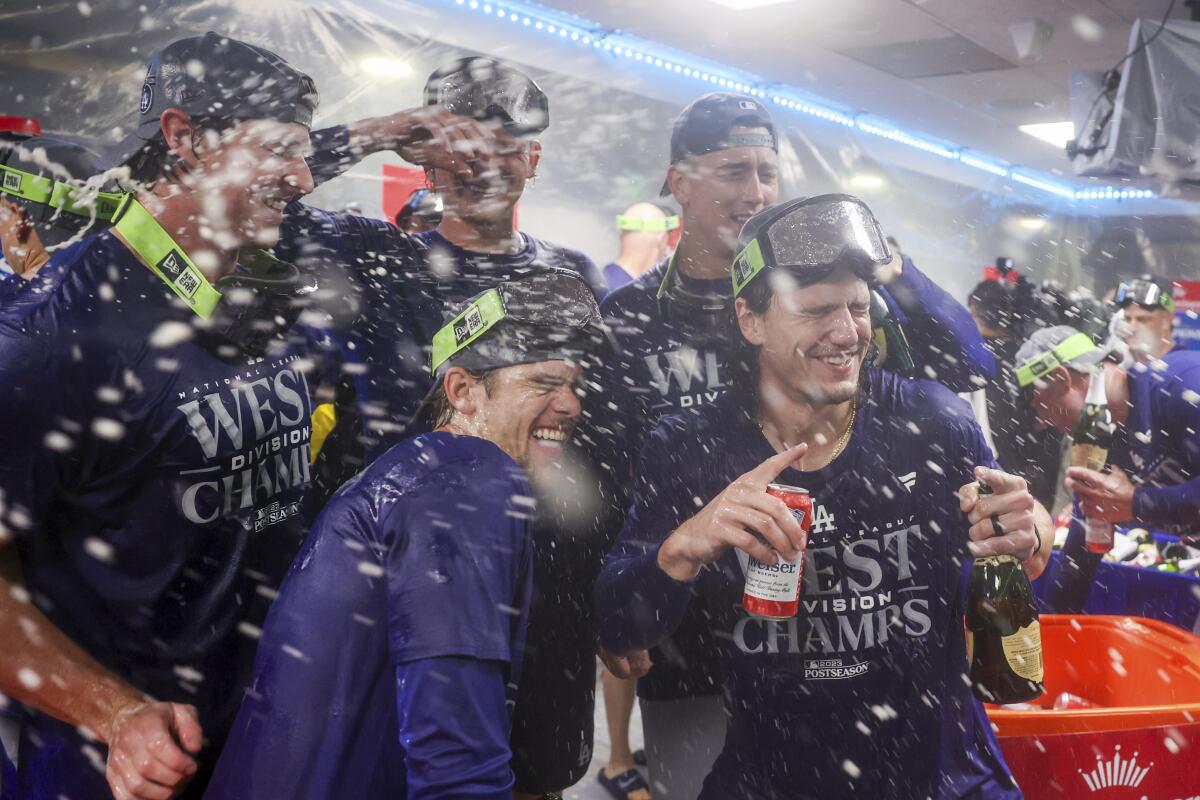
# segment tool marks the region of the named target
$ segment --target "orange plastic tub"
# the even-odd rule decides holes
[[[1041,615],[1046,693],[1035,702],[1044,709],[1020,711],[991,707],[987,711],[1000,736],[1116,730],[1200,722],[1200,639],[1166,623],[1142,618],[1082,615]],[[1101,706],[1093,709],[1051,710],[1050,706],[1063,691],[1079,696]]]
[[[1000,739],[1003,755],[1028,800],[1047,798],[1094,798],[1098,800],[1186,799],[1200,791],[1200,697],[1200,639],[1166,623],[1139,618],[1108,616],[1043,615],[1041,619],[1046,693],[1036,702],[1040,709],[1018,710],[990,707],[987,711]],[[1052,704],[1063,691],[1084,698],[1100,707],[1053,711]]]

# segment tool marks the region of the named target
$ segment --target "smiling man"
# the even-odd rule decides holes
[[[636,476],[634,502],[616,547],[606,563],[595,594],[603,646],[620,654],[660,643],[694,607],[720,660],[728,735],[699,795],[703,800],[894,797],[1019,798],[980,705],[970,691],[963,627],[965,572],[974,554],[1014,553],[1037,575],[1049,553],[1049,517],[1031,498],[1022,479],[999,472],[967,405],[932,380],[908,380],[868,366],[871,337],[869,280],[890,255],[877,222],[862,202],[842,194],[787,202],[757,215],[747,224],[732,272],[736,317],[731,391],[692,414],[664,419],[645,443]],[[770,564],[804,558],[800,614],[784,620],[754,618],[741,609],[747,558]],[[789,509],[765,490],[774,481],[806,489],[813,501],[811,532],[807,538]],[[975,479],[985,480],[996,494],[980,501],[975,494]]]
[[[298,509],[308,482],[310,404],[300,345],[286,335],[310,287],[296,271],[256,250],[275,243],[285,203],[313,188],[305,157],[316,96],[313,80],[268,51],[211,33],[175,41],[154,56],[142,90],[138,128],[115,152],[114,162],[131,166],[142,188],[122,199],[109,231],[93,235],[59,254],[61,275],[42,300],[0,321],[0,547],[16,549],[25,574],[0,581],[0,690],[35,710],[23,729],[17,797],[162,798],[199,790],[231,720],[251,662],[244,655],[254,644],[236,629],[274,591],[304,532]]]
[[[597,340],[592,327],[600,320],[593,295],[577,276],[558,271],[500,284],[453,311],[433,341],[432,370],[438,380],[420,413],[434,429],[396,445],[333,498],[318,521],[273,607],[261,641],[256,675],[206,798],[210,800],[300,798],[482,798],[511,800],[514,776],[510,764],[510,705],[518,685],[532,584],[531,521],[536,510],[529,484],[555,468],[578,419],[581,364]]]
[[[585,424],[580,437],[591,442],[599,473],[605,478],[610,512],[601,522],[601,538],[607,547],[615,540],[629,505],[632,466],[639,448],[662,417],[677,412],[691,413],[717,400],[729,389],[732,340],[728,326],[734,308],[729,275],[741,228],[748,219],[780,199],[779,133],[766,107],[750,96],[712,92],[693,101],[679,114],[670,136],[670,162],[662,192],[671,193],[683,210],[683,232],[674,256],[605,298],[601,309],[613,332],[619,355],[597,373],[598,388],[585,402]],[[693,800],[726,736],[726,717],[720,705],[720,678],[714,646],[699,612],[690,612],[672,636],[652,652],[653,668],[638,683],[650,776],[656,800]],[[975,376],[990,377],[994,364],[966,309],[897,253],[871,279],[882,307],[902,315],[917,375],[934,376],[960,392],[976,388]],[[608,764],[606,779],[640,780],[629,753],[622,763]],[[643,800],[649,792],[629,792],[631,800]],[[896,347],[886,364],[899,363]]]

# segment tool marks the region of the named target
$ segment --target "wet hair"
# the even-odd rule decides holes
[[[736,299],[735,306],[730,314],[728,335],[730,343],[730,390],[740,410],[752,420],[756,420],[760,412],[759,387],[761,373],[760,356],[761,347],[751,343],[743,336],[736,317]],[[745,300],[750,310],[760,316],[766,314],[776,294],[770,278],[773,270],[764,270],[740,291],[739,297]],[[875,362],[877,348],[872,340],[868,345],[860,373],[860,391],[865,388],[868,378],[868,367]],[[810,283],[801,283],[800,287],[819,283],[830,275],[828,273]]]
[[[1014,300],[1013,291],[1007,286],[997,281],[983,280],[972,290],[968,298],[968,304],[983,323],[990,327],[1008,331],[1013,328]]]
[[[148,187],[161,179],[172,179],[179,168],[185,169],[180,158],[170,150],[161,128],[153,138],[147,141],[126,164],[131,172],[129,178],[133,183]],[[223,136],[237,124],[238,120],[224,117],[192,117],[193,132],[204,136],[210,132]]]
[[[428,417],[432,422],[431,429],[441,427],[449,422],[455,410],[447,397],[444,386],[444,374],[438,378],[434,391],[430,399]],[[485,394],[490,396],[496,380],[496,373],[498,368],[487,370],[473,370],[464,368],[468,375],[476,381],[482,381]]]

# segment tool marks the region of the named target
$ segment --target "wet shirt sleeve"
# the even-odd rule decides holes
[[[511,800],[514,777],[510,766],[509,721],[505,703],[505,673],[498,663],[458,657],[440,657],[407,662],[395,668],[400,743],[404,752],[408,800],[471,798],[475,800]]]
[[[46,513],[61,485],[78,471],[78,439],[87,435],[77,414],[69,408],[71,397],[78,399],[68,384],[58,381],[62,375],[57,360],[60,356],[44,344],[44,340],[20,330],[0,326],[0,430],[0,540],[34,534],[43,527]]]
[[[901,275],[884,289],[901,313],[903,327],[908,338],[918,375],[939,381],[955,392],[969,392],[979,388],[995,375],[995,360],[986,347],[971,316],[965,307],[915,267],[910,260],[905,258]]]
[[[694,493],[679,477],[680,466],[692,458],[704,458],[701,454],[690,453],[684,442],[672,441],[670,421],[655,429],[642,451],[634,481],[633,501],[616,545],[607,557],[596,587],[595,601],[602,645],[612,652],[620,654],[651,647],[667,638],[679,624],[688,606],[692,582],[675,581],[658,566],[657,557],[660,546],[680,523],[692,516],[700,507],[693,501]]]
[[[506,666],[513,660],[518,628],[525,617],[531,576],[528,519],[529,488],[522,479],[497,479],[495,470],[507,470],[492,458],[469,471],[442,469],[432,471],[383,522],[385,548],[383,567],[387,580],[389,648],[395,666],[423,659],[454,656],[501,662]]]

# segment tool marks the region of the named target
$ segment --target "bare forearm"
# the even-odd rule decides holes
[[[111,723],[118,711],[146,700],[143,694],[107,669],[71,640],[29,601],[28,594],[20,584],[9,580],[11,572],[6,569],[0,581],[0,640],[6,644],[0,651],[0,691],[32,707],[74,726],[86,728],[107,743]]]

